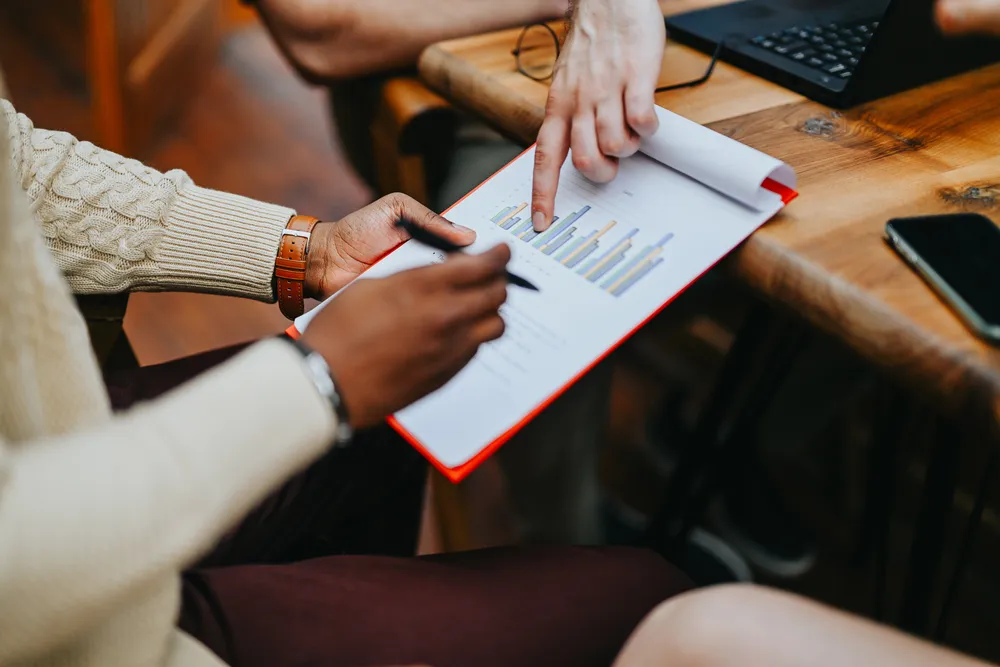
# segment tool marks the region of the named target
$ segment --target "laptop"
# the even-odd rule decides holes
[[[995,62],[1000,62],[1000,39],[980,37],[944,38],[933,19],[934,0],[746,0],[666,18],[667,31],[673,40],[712,54],[722,41],[721,59],[834,108],[843,108],[870,101]]]

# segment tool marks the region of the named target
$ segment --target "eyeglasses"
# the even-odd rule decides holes
[[[519,36],[512,54],[515,58],[516,66],[519,73],[536,81],[543,82],[551,78],[560,54],[560,40],[555,30],[545,23],[535,23],[524,27]],[[723,51],[730,38],[719,41],[706,71],[700,78],[680,83],[658,87],[654,92],[658,93],[698,86],[708,81],[712,75]]]
[[[542,82],[552,77],[556,63],[560,55],[560,39],[554,29],[545,23],[538,23],[525,26],[519,36],[512,54],[515,58],[518,73],[537,81]],[[554,50],[555,57],[549,54]]]
[[[720,41],[716,47],[706,71],[702,76],[696,79],[681,83],[662,86],[655,89],[655,93],[659,93],[686,88],[695,87],[707,82],[711,77],[728,40],[728,38]]]

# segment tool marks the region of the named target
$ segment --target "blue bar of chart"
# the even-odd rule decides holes
[[[526,232],[532,229],[532,222],[530,218],[525,220],[518,226],[511,230],[514,235],[519,237]]]
[[[506,207],[496,214],[491,220],[493,223],[497,223],[503,216],[510,212],[513,207]]]
[[[662,258],[659,257],[665,245],[674,237],[670,232],[654,245],[646,247],[634,258],[623,265],[621,269],[611,274],[609,278],[601,283],[601,287],[614,296],[620,296],[662,262]]]
[[[512,226],[511,221],[528,205],[525,201],[516,206],[509,206],[498,212],[490,221],[504,229],[508,229]]]
[[[608,221],[602,228],[583,234],[578,223],[592,208],[586,205],[563,218],[555,216],[549,229],[539,234],[534,231],[530,216],[521,213],[527,206],[526,202],[500,209],[490,220],[495,225],[510,232],[517,238],[527,243],[613,296],[620,297],[663,262],[661,255],[665,245],[674,237],[672,233],[667,234],[654,245],[647,246],[636,252],[633,246],[634,239],[640,230],[635,227],[610,243],[608,239],[617,225],[617,221]]]
[[[532,245],[547,254],[552,254],[546,252],[552,244],[559,242],[561,240],[563,244],[572,238],[572,234],[575,229],[568,232],[568,236],[564,234],[571,225],[582,217],[590,210],[591,206],[584,206],[583,208],[558,221],[554,220],[552,226],[531,243]]]

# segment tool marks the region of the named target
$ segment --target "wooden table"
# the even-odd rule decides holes
[[[867,359],[889,370],[940,409],[989,434],[1000,432],[1000,351],[977,340],[883,242],[883,223],[895,216],[966,211],[981,212],[1000,221],[1000,66],[995,66],[840,113],[722,63],[709,82],[700,87],[658,95],[658,104],[788,162],[799,175],[801,198],[749,240],[728,260],[731,268],[764,296],[789,306],[817,326],[841,338]],[[516,72],[512,51],[518,29],[435,44],[420,59],[420,73],[427,83],[449,100],[483,118],[514,139],[531,144],[542,121],[547,87]],[[709,58],[685,47],[669,45],[660,85],[696,78],[704,72]],[[671,6],[713,4],[711,0],[675,0]]]
[[[801,197],[727,259],[728,268],[767,299],[787,307],[815,326],[837,337],[983,443],[994,444],[1000,434],[1000,351],[977,340],[883,241],[883,225],[891,217],[952,212],[981,212],[1000,222],[1000,66],[991,67],[839,113],[722,63],[703,86],[658,95],[658,104],[788,162],[798,172]],[[522,144],[532,143],[542,122],[547,86],[517,73],[512,53],[519,29],[435,44],[422,55],[419,72],[426,82],[450,101],[480,117]],[[683,46],[668,45],[660,85],[698,78],[704,71],[709,58]],[[664,6],[676,11],[713,4],[719,0],[673,0]],[[939,502],[952,501],[946,478],[938,486]],[[927,509],[937,520],[939,534],[943,529],[941,507]],[[951,461],[941,475],[954,477]]]

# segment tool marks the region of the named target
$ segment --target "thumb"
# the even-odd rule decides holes
[[[475,231],[464,226],[452,223],[411,198],[399,195],[393,199],[394,212],[396,219],[403,218],[407,219],[412,223],[461,246],[471,245],[476,239]]]
[[[1000,35],[1000,3],[995,0],[939,0],[935,9],[936,19],[943,32],[954,35],[972,33],[979,33]]]
[[[467,227],[451,222],[439,215],[428,212],[426,216],[413,221],[423,228],[460,246],[467,246],[472,244],[476,240],[477,236],[475,231]]]

